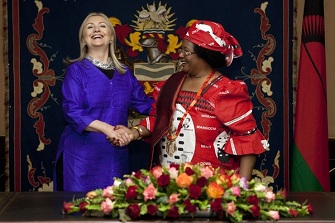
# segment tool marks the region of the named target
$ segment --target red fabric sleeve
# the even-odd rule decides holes
[[[224,151],[230,154],[240,155],[247,154],[259,154],[268,149],[268,144],[263,135],[258,129],[249,134],[247,133],[257,128],[256,120],[252,114],[253,106],[248,93],[247,85],[241,81],[229,81],[218,95],[216,103],[215,113],[222,123],[231,131],[229,139],[225,146]]]

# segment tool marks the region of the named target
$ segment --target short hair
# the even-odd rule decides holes
[[[194,44],[194,48],[193,50],[197,55],[197,56],[205,61],[209,64],[214,68],[218,68],[221,67],[226,66],[225,58],[226,56],[220,52],[207,49]]]

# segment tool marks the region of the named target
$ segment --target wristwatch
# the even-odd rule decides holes
[[[143,136],[143,130],[138,126],[133,126],[132,128],[137,130],[137,131],[139,135],[139,136],[137,140],[140,140]]]

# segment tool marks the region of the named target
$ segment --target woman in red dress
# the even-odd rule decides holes
[[[218,23],[198,20],[191,25],[182,41],[182,46],[179,52],[181,71],[172,75],[169,79],[156,85],[154,95],[156,101],[149,116],[138,125],[129,131],[133,139],[151,136],[150,140],[152,147],[151,165],[155,163],[155,153],[159,158],[159,164],[166,165],[170,163],[200,163],[211,166],[238,170],[241,176],[250,181],[257,156],[267,150],[269,146],[267,141],[258,129],[257,124],[252,114],[253,106],[249,96],[247,86],[243,81],[232,80],[215,69],[230,65],[234,58],[242,56],[242,51],[237,40],[231,35]]]

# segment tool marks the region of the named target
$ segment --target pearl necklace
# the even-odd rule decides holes
[[[91,63],[97,67],[102,68],[100,69],[110,70],[114,70],[115,68],[113,61],[112,62],[111,58],[108,58],[108,62],[107,63],[103,63],[100,61],[89,56],[86,56],[86,59],[90,61]]]

